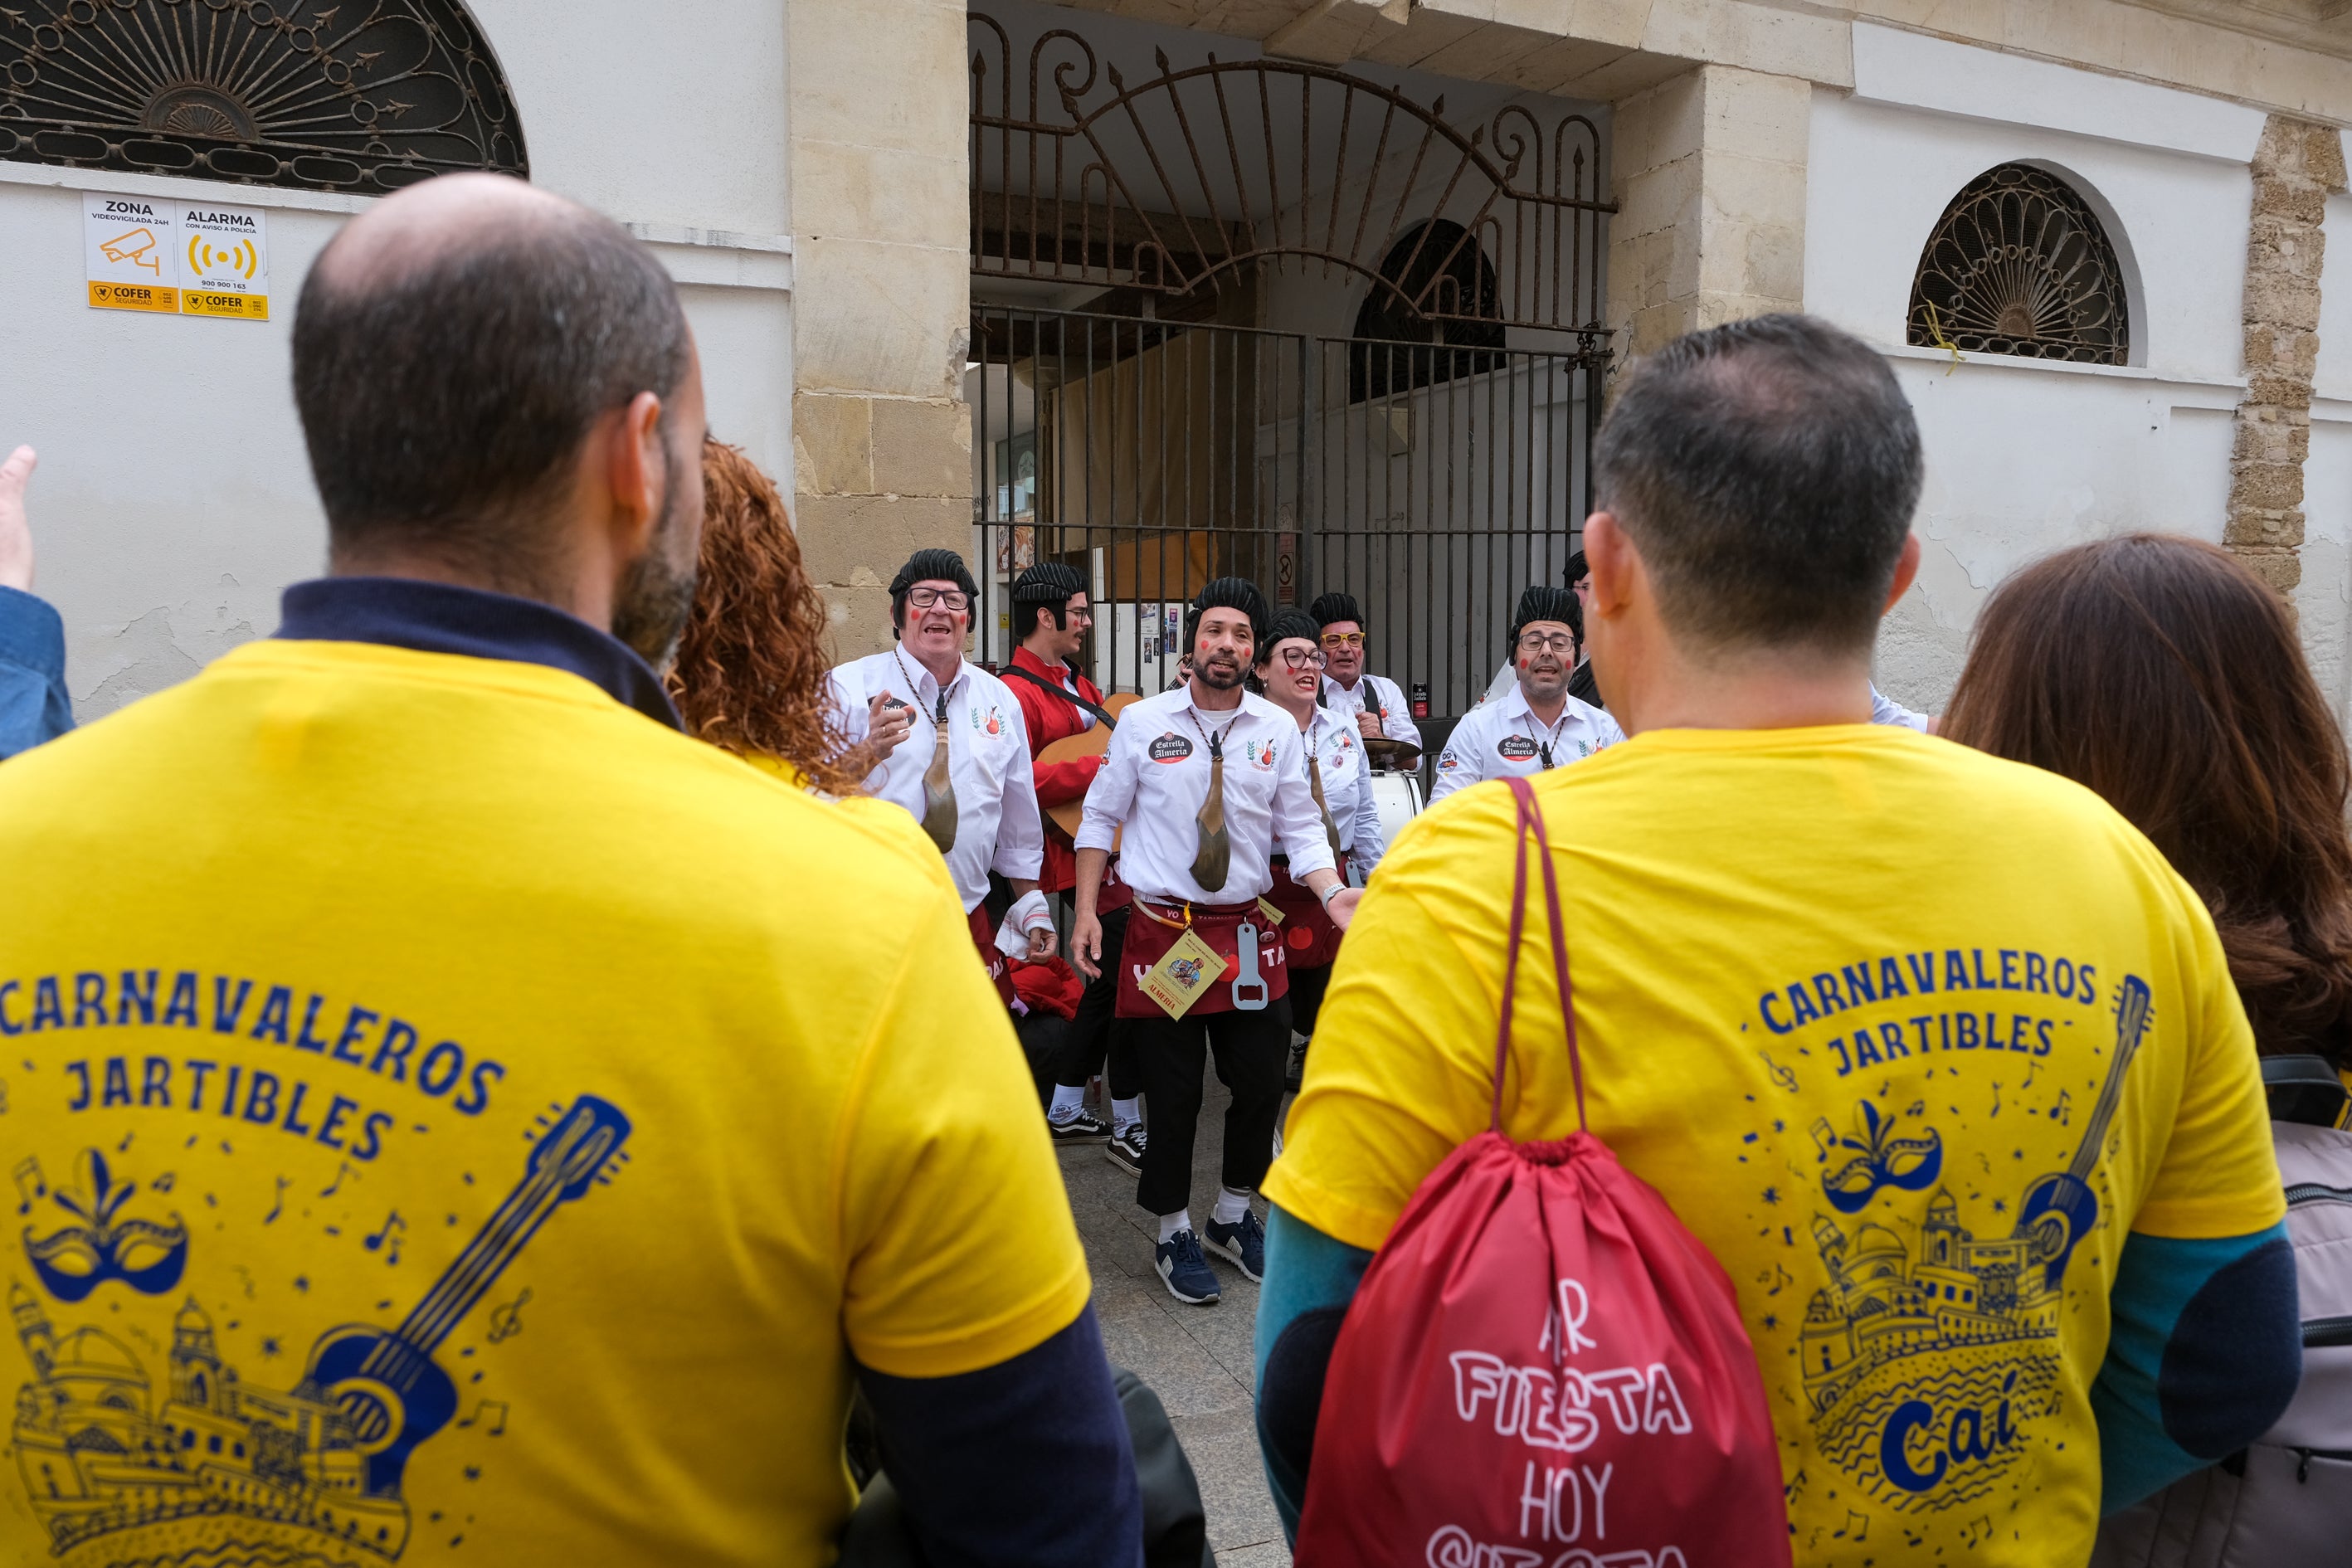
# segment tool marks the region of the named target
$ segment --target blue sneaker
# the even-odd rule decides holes
[[[1155,1267],[1172,1296],[1187,1304],[1212,1304],[1220,1300],[1220,1289],[1215,1277],[1208,1267],[1198,1238],[1190,1229],[1180,1232],[1169,1241],[1158,1245],[1155,1250]]]
[[[1242,1219],[1232,1225],[1223,1225],[1212,1218],[1207,1227],[1207,1244],[1209,1248],[1221,1254],[1237,1265],[1247,1279],[1254,1282],[1263,1282],[1265,1229],[1253,1211],[1245,1211]]]

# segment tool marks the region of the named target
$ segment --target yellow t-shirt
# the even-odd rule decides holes
[[[1900,729],[1856,726],[1780,731],[1654,731],[1534,781],[1556,852],[1591,1129],[1662,1195],[1729,1273],[1766,1379],[1801,1563],[2080,1563],[2089,1552],[2100,1495],[2099,1448],[2087,1394],[2106,1350],[2109,1292],[2127,1230],[2182,1238],[2248,1235],[2284,1212],[2252,1039],[2206,910],[2152,847],[2095,795],[2061,778]],[[1341,1242],[1375,1248],[1419,1183],[1455,1145],[1486,1128],[1512,886],[1513,802],[1504,784],[1471,788],[1415,819],[1383,859],[1340,952],[1269,1197]],[[1528,914],[1505,1101],[1506,1131],[1518,1140],[1563,1137],[1577,1121],[1532,848]],[[2095,1116],[2119,1044],[2146,1017],[2105,1126]]]
[[[181,687],[0,766],[0,1156],[15,1177],[13,1456],[0,1466],[0,1563],[152,1562],[219,1553],[336,1564],[823,1563],[854,1497],[841,1454],[851,1359],[904,1377],[954,1374],[1004,1362],[1069,1325],[1088,1299],[1088,1276],[1025,1066],[935,850],[874,815],[839,809],[629,710],[575,676],[543,667],[338,642],[256,642]]]

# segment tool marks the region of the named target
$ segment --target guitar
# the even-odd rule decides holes
[[[1034,762],[1045,764],[1105,755],[1111,738],[1111,725],[1097,721],[1087,729],[1051,742],[1040,751]],[[1044,808],[1045,816],[1075,840],[1083,820],[1083,798]],[[1142,698],[1140,694],[1123,692],[1107,696],[1102,706],[1116,718]]]
[[[2116,1007],[2116,1043],[2106,1078],[2074,1158],[2065,1172],[2044,1175],[2034,1182],[2021,1201],[2012,1237],[2029,1241],[2029,1257],[2044,1267],[2044,1290],[2056,1290],[2078,1242],[2096,1225],[2100,1204],[2086,1180],[2103,1148],[2105,1131],[2120,1098],[2124,1076],[2144,1036],[2151,1010],[2151,989],[2138,976],[2126,974]]]
[[[582,1095],[551,1131],[534,1145],[522,1180],[403,1322],[391,1331],[362,1323],[327,1330],[311,1351],[299,1392],[340,1409],[366,1463],[365,1492],[372,1497],[398,1497],[407,1456],[450,1421],[459,1401],[453,1381],[430,1356],[559,1205],[583,1197],[628,1137],[632,1123],[616,1107],[593,1096]]]

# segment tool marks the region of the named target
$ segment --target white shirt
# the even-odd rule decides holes
[[[1302,733],[1292,717],[1264,698],[1244,692],[1239,709],[1214,712],[1196,710],[1190,683],[1134,703],[1121,714],[1102,765],[1087,793],[1076,847],[1109,850],[1119,828],[1120,877],[1139,897],[1227,906],[1262,897],[1272,886],[1270,856],[1276,851],[1288,855],[1290,876],[1302,882],[1315,870],[1333,869],[1333,858],[1307,784]],[[1223,758],[1225,825],[1231,849],[1224,887],[1213,891],[1199,887],[1191,873],[1200,846],[1196,817],[1207,797],[1212,771],[1208,736],[1219,736]]]
[[[1011,879],[1036,879],[1042,871],[1044,837],[1022,712],[1012,692],[999,679],[964,659],[947,691],[950,774],[960,815],[955,842],[945,861],[968,913],[985,898],[991,869]],[[886,692],[916,710],[908,736],[864,782],[867,792],[905,807],[920,822],[924,806],[924,776],[933,761],[940,689],[934,676],[903,650],[896,648],[839,666],[829,677],[828,700],[840,713],[844,733],[854,745],[868,733],[867,704],[875,695]]]
[[[1330,710],[1349,720],[1365,710],[1367,694],[1377,696],[1382,731],[1388,738],[1419,748],[1422,739],[1402,691],[1393,680],[1365,673],[1350,689],[1326,675],[1322,689]]]
[[[1546,770],[1545,751],[1549,751],[1551,766],[1566,765],[1626,738],[1611,715],[1572,696],[1564,696],[1560,717],[1549,727],[1535,717],[1520,687],[1499,700],[1476,707],[1456,723],[1438,761],[1430,804],[1470,784],[1509,775],[1528,776]]]
[[[1927,731],[1929,717],[1903,707],[1880,692],[1874,684],[1871,689],[1873,702],[1873,712],[1871,721],[1874,724],[1904,726],[1923,733]]]
[[[1339,835],[1341,847],[1360,878],[1368,878],[1386,848],[1378,804],[1374,795],[1369,757],[1360,731],[1351,718],[1318,706],[1305,734],[1310,741],[1319,765],[1326,806]]]

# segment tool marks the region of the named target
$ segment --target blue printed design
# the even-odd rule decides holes
[[[2027,1427],[2061,1407],[2059,1321],[2067,1263],[2101,1213],[2091,1182],[2126,1071],[2150,1021],[2150,989],[2138,976],[2126,976],[2116,1005],[2116,1043],[2100,1098],[2068,1169],[2029,1181],[2007,1235],[1980,1237],[1963,1226],[1949,1186],[1937,1188],[1913,1246],[1882,1224],[1864,1222],[1850,1234],[1825,1214],[1814,1216],[1811,1233],[1832,1283],[1811,1296],[1797,1349],[1822,1449],[1868,1500],[1897,1511],[1938,1511],[1986,1498],[2023,1452]],[[1856,1215],[1883,1189],[1918,1190],[1936,1179],[1942,1163],[1940,1139],[1894,1139],[1895,1118],[1864,1102],[1853,1138],[1834,1139],[1815,1126],[1824,1164],[1834,1149],[1856,1155],[1822,1174],[1823,1196],[1841,1215]]]
[[[1863,1210],[1882,1187],[1890,1185],[1905,1191],[1923,1191],[1934,1185],[1942,1168],[1941,1137],[1931,1130],[1924,1139],[1894,1138],[1895,1117],[1882,1118],[1876,1105],[1865,1100],[1859,1104],[1856,1118],[1857,1137],[1837,1138],[1834,1145],[1858,1155],[1823,1176],[1824,1194],[1831,1205],[1844,1215]],[[1817,1134],[1825,1133],[1825,1126],[1817,1129]]]
[[[615,1106],[583,1094],[532,1148],[523,1177],[413,1310],[391,1330],[363,1323],[331,1328],[318,1338],[299,1383],[283,1394],[252,1385],[219,1356],[211,1319],[192,1297],[174,1317],[168,1397],[151,1417],[148,1376],[129,1347],[94,1326],[58,1334],[39,1302],[19,1285],[9,1295],[14,1325],[35,1373],[18,1393],[13,1443],[30,1501],[48,1533],[51,1553],[78,1568],[127,1568],[135,1563],[275,1563],[289,1568],[382,1568],[402,1556],[412,1527],[402,1483],[409,1455],[448,1425],[458,1408],[457,1384],[432,1356],[558,1207],[581,1197],[614,1171],[632,1124]],[[492,1342],[510,1334],[519,1300],[493,1315]],[[104,1162],[88,1155],[93,1177],[104,1184]]]
[[[137,1182],[115,1182],[101,1152],[86,1148],[79,1158],[79,1183],[50,1192],[51,1201],[83,1222],[39,1237],[27,1226],[23,1240],[29,1263],[45,1289],[63,1303],[79,1303],[109,1280],[119,1280],[138,1293],[155,1296],[176,1287],[185,1268],[188,1242],[186,1228],[175,1212],[168,1226],[140,1218],[116,1218],[138,1189]]]

